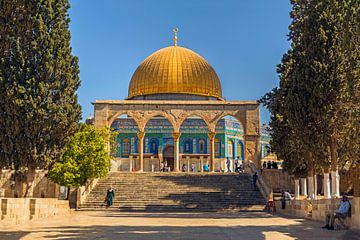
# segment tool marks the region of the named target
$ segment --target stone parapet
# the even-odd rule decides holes
[[[295,191],[294,186],[295,186],[294,181],[294,177],[279,169],[263,169],[261,173],[262,176],[268,185],[272,188],[274,192],[280,192],[283,190],[290,190],[288,191],[293,192]]]
[[[0,223],[5,225],[8,224],[21,224],[26,222],[30,220],[39,219],[55,216],[66,215],[70,213],[70,210],[68,201],[49,198],[0,198],[1,207],[0,208]]]
[[[341,199],[321,199],[319,200],[298,200],[286,201],[286,209],[281,209],[281,201],[276,201],[276,207],[278,212],[282,214],[290,215],[296,217],[307,218],[316,221],[325,222],[325,217],[328,212],[333,212],[338,209]],[[347,223],[349,224],[350,228],[356,229],[360,229],[360,197],[356,197],[350,200],[351,206],[351,218],[347,219]]]

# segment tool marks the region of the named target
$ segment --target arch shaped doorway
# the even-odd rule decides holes
[[[164,161],[168,162],[167,163],[167,166],[170,167],[171,171],[175,170],[174,169],[174,146],[168,146],[164,148],[163,153],[163,157]]]

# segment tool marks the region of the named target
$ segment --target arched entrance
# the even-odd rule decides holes
[[[174,146],[168,146],[164,148],[163,153],[163,157],[164,161],[168,162],[167,163],[167,166],[170,167],[171,171],[175,170],[174,169]]]

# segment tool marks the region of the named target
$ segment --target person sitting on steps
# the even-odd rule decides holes
[[[351,206],[349,200],[348,202],[348,197],[344,195],[340,203],[339,209],[334,212],[326,214],[326,220],[325,218],[326,225],[322,227],[323,229],[334,230],[334,222],[336,218],[344,218],[347,216]]]

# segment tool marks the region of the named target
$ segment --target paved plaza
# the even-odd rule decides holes
[[[206,240],[217,239],[223,240],[230,239],[245,239],[249,240],[274,239],[278,240],[283,239],[345,239],[349,240],[354,239],[360,239],[359,232],[339,230],[340,231],[330,231],[321,229],[321,223],[300,219],[288,219],[283,217],[260,212],[218,213],[141,213],[137,212],[129,213],[114,211],[82,211],[74,212],[68,216],[64,217],[55,217],[44,220],[40,220],[25,224],[14,226],[1,226],[0,231],[0,240],[4,239],[8,240],[15,239],[84,239],[88,240],[93,239],[138,239],[142,240],[159,239],[169,239],[173,240],[178,239]]]

